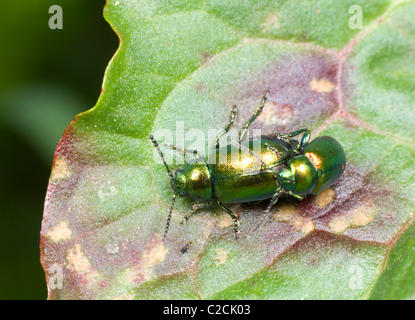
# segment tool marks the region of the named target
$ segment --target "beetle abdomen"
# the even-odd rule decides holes
[[[267,144],[282,153],[286,152],[287,148],[280,144],[270,139],[262,137],[262,139],[242,141],[242,148],[232,145],[225,146],[218,149],[211,155],[217,160],[212,163],[212,158],[209,159],[209,165],[214,193],[216,198],[223,203],[238,203],[258,201],[270,198],[273,196],[278,188],[278,183],[275,178],[273,173],[268,167],[274,167],[280,162],[280,155],[273,151],[267,149]],[[248,150],[248,147],[255,155],[251,154]],[[267,166],[262,163],[259,159],[260,157]]]
[[[304,155],[311,161],[318,172],[318,177],[316,185],[312,193],[316,194],[332,185],[340,178],[346,167],[346,158],[345,153],[340,143],[335,139],[329,136],[321,136],[309,143],[304,150]]]

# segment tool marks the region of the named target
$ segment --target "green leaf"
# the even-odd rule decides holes
[[[216,299],[378,299],[413,298],[415,290],[413,237],[415,132],[414,93],[415,1],[252,1],[129,1],[108,1],[104,15],[120,37],[121,45],[108,67],[101,96],[94,108],[76,117],[66,130],[56,150],[46,201],[41,236],[42,263],[47,275],[50,299]],[[235,205],[231,208],[241,216],[240,235],[235,239],[232,219],[215,205],[201,211],[184,224],[179,223],[194,204],[190,199],[180,198],[176,202],[167,239],[163,243],[162,236],[172,193],[166,171],[148,137],[151,132],[158,139],[168,162],[172,163],[174,153],[164,145],[172,143],[207,154],[213,151],[216,134],[227,125],[232,105],[237,104],[237,128],[241,128],[255,110],[266,90],[269,96],[263,112],[251,126],[265,134],[309,128],[314,136],[329,135],[339,140],[345,149],[348,163],[344,175],[334,186],[315,196],[309,196],[303,201],[281,199],[269,218],[263,213],[268,203]],[[348,22],[354,15],[348,11],[353,4],[362,8],[362,29],[352,29]],[[50,271],[51,265],[62,271],[62,289],[55,286],[57,274]],[[179,156],[171,169],[180,168]]]

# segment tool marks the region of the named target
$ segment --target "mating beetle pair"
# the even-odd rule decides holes
[[[197,159],[187,164],[180,170],[173,174],[167,164],[157,142],[150,133],[150,138],[163,161],[169,176],[173,194],[163,238],[167,236],[176,195],[188,196],[196,202],[192,209],[185,217],[183,221],[187,219],[200,208],[211,202],[215,202],[234,219],[234,230],[238,233],[239,223],[239,217],[237,213],[231,211],[225,204],[256,202],[267,199],[271,200],[265,212],[269,212],[281,195],[286,194],[302,200],[309,194],[316,194],[332,185],[340,178],[346,167],[346,159],[344,151],[339,142],[330,136],[321,136],[310,142],[311,133],[307,128],[288,133],[282,133],[276,132],[270,135],[243,141],[246,132],[250,125],[260,114],[267,99],[268,91],[262,99],[259,106],[240,132],[238,144],[219,147],[219,138],[233,127],[235,120],[236,106],[233,107],[229,121],[226,127],[216,138],[216,148],[212,155],[216,161],[206,161],[206,157],[195,150],[183,149],[177,146],[170,146],[175,150],[184,154],[198,155]],[[292,139],[298,135],[302,135],[300,140]],[[259,147],[260,153],[255,153]],[[231,156],[236,153],[238,157]]]

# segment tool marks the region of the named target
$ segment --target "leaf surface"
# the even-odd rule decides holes
[[[95,107],[76,117],[66,130],[56,150],[45,206],[41,235],[41,260],[47,276],[50,299],[354,299],[413,298],[415,290],[413,233],[415,133],[414,92],[415,3],[410,1],[245,1],[129,1],[108,1],[104,15],[120,37],[121,46],[108,66],[101,95]],[[311,129],[313,136],[330,135],[340,141],[346,152],[348,164],[344,175],[334,186],[319,194],[300,201],[285,199],[280,201],[268,219],[263,214],[268,203],[235,205],[231,208],[241,216],[240,235],[234,238],[232,219],[215,206],[202,210],[182,226],[180,222],[193,205],[192,200],[180,198],[176,202],[167,241],[161,240],[172,193],[167,174],[148,136],[151,131],[158,140],[210,154],[213,150],[216,134],[226,126],[232,106],[237,105],[236,127],[240,128],[249,119],[267,90],[269,96],[263,112],[252,125],[252,130],[261,129],[262,134],[292,131],[303,128]],[[363,29],[349,27],[351,5],[359,5],[363,13]],[[51,266],[59,266],[63,275],[63,289],[54,289],[55,273],[51,273]],[[166,158],[170,164],[174,153],[161,143]],[[180,167],[179,156],[172,168]]]

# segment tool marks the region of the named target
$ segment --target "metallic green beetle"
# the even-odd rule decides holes
[[[183,149],[177,146],[169,146],[174,150],[186,154],[198,155],[197,159],[186,164],[182,169],[172,173],[167,164],[157,142],[150,133],[150,138],[163,161],[169,176],[173,194],[163,238],[167,236],[176,195],[187,196],[193,199],[196,203],[183,220],[182,223],[200,208],[211,202],[215,202],[227,213],[233,218],[235,234],[239,229],[239,216],[223,204],[254,202],[271,199],[265,212],[269,212],[281,195],[286,194],[302,200],[309,194],[316,194],[332,185],[340,178],[346,167],[346,159],[344,151],[339,142],[330,136],[321,136],[310,142],[311,133],[307,128],[288,133],[275,133],[255,139],[243,140],[248,127],[260,114],[266,102],[268,93],[266,93],[256,111],[247,122],[241,131],[238,144],[219,147],[219,138],[233,127],[236,113],[234,105],[227,127],[216,137],[216,149],[207,161],[203,155],[194,150]],[[299,141],[292,138],[301,134],[303,135]]]

